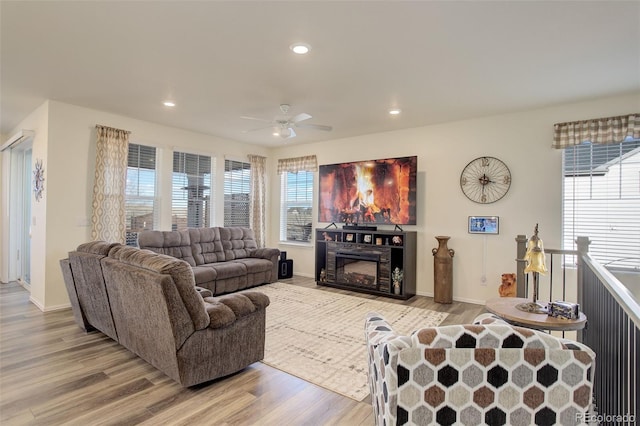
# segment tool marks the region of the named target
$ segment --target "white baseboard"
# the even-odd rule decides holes
[[[485,305],[485,301],[481,300],[473,299],[469,298],[453,297],[454,301],[467,303],[481,305]],[[432,293],[416,292],[417,295],[429,297],[434,297],[434,294]]]
[[[48,312],[66,309],[72,308],[70,304],[66,304],[54,306],[46,307],[39,301],[35,299],[32,297],[30,297],[29,300],[32,303],[39,309],[43,312]]]
[[[30,296],[28,300],[32,303],[37,307],[43,312],[45,312],[45,308],[43,304],[39,301]]]
[[[295,273],[292,275],[308,278],[314,278],[314,275],[305,273]]]

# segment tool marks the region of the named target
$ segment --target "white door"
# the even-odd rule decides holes
[[[31,278],[31,270],[30,253],[31,245],[30,228],[32,214],[31,210],[32,194],[32,142],[28,140],[13,146],[10,151],[9,192],[8,202],[9,218],[8,234],[9,238],[8,263],[8,275],[9,281],[16,280],[29,290]]]

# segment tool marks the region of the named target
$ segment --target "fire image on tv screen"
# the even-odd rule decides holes
[[[334,222],[350,224],[363,224],[361,223],[412,225],[416,225],[416,190],[417,156],[323,165],[319,166],[319,222]]]

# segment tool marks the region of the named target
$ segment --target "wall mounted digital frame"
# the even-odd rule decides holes
[[[469,216],[468,221],[468,232],[472,234],[499,234],[499,216]]]

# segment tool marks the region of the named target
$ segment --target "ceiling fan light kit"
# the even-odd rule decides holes
[[[291,108],[289,104],[280,104],[280,110],[283,116],[277,116],[272,120],[265,119],[247,116],[242,116],[241,119],[255,120],[270,123],[270,125],[264,127],[243,131],[243,133],[251,132],[266,129],[273,129],[272,134],[274,136],[279,136],[284,139],[296,138],[297,134],[294,128],[311,128],[324,131],[331,131],[332,127],[327,125],[304,123],[303,122],[312,118],[310,114],[304,113],[300,113],[292,117],[288,115]]]
[[[291,128],[286,127],[282,127],[277,133],[281,138],[286,139],[295,137],[296,135],[295,131]]]

